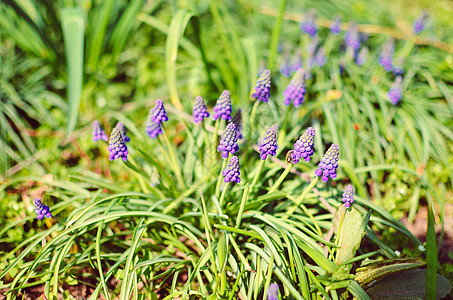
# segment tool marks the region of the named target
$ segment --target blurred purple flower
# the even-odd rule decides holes
[[[301,31],[308,34],[312,37],[315,37],[317,34],[317,28],[315,22],[315,15],[314,11],[311,11],[305,14],[304,22],[303,20],[300,24],[300,27]]]
[[[255,93],[252,94],[252,99],[261,101],[265,103],[269,101],[270,96],[271,80],[271,72],[269,69],[265,69],[260,75],[258,79],[257,83],[255,87]]]
[[[163,102],[161,99],[159,99],[155,101],[155,106],[152,110],[151,120],[156,123],[161,123],[167,121],[168,121],[168,117],[166,111],[164,107]]]
[[[243,138],[242,131],[242,109],[239,109],[232,119],[232,121],[235,125],[236,127],[237,135],[238,139],[242,139]]]
[[[294,163],[295,164],[299,162],[300,158],[303,158],[306,162],[310,162],[311,157],[314,153],[313,148],[315,134],[315,130],[311,127],[309,127],[300,137],[296,142],[294,145],[293,161]]]
[[[357,25],[354,23],[353,22],[350,26],[349,30],[345,33],[344,38],[344,39],[346,46],[351,48],[357,51],[359,50],[361,45],[361,41]]]
[[[388,72],[392,70],[393,68],[393,62],[394,48],[394,44],[393,40],[390,40],[384,44],[378,61],[380,65],[384,67],[384,69]]]
[[[237,136],[237,132],[236,125],[232,122],[230,122],[227,126],[224,132],[221,137],[221,139],[217,148],[217,150],[222,153],[221,154],[222,158],[226,159],[228,157],[229,153],[233,154],[239,150],[239,147],[237,143],[238,138]]]
[[[320,67],[321,67],[325,64],[327,59],[326,59],[324,47],[320,47],[317,52],[315,58],[315,63]]]
[[[146,131],[147,135],[151,138],[157,138],[158,135],[162,134],[162,128],[160,123],[156,123],[149,120],[146,124]]]
[[[368,48],[364,46],[364,47],[361,48],[357,55],[355,62],[357,66],[362,66],[366,61],[368,53]]]
[[[428,15],[427,14],[426,12],[423,12],[419,19],[415,20],[413,24],[413,32],[416,34],[420,33],[424,28],[426,19]]]
[[[322,176],[322,180],[326,183],[330,177],[331,179],[335,179],[337,175],[336,171],[338,167],[339,153],[339,149],[338,145],[334,144],[332,144],[330,148],[327,151],[321,161],[318,165],[318,169],[314,172],[317,177]]]
[[[269,286],[267,293],[267,300],[278,300],[279,292],[278,284],[274,283],[271,283]]]
[[[102,128],[99,122],[100,121],[94,120],[96,121],[93,121],[92,131],[93,137],[93,141],[104,140],[104,141],[108,141],[108,137],[105,132]]]
[[[270,126],[264,138],[259,143],[259,151],[261,160],[265,160],[266,159],[268,155],[273,156],[275,156],[278,147],[277,142],[277,130],[275,126]]]
[[[340,27],[341,19],[340,17],[336,17],[334,21],[332,22],[330,26],[330,30],[332,34],[337,35],[340,31]]]
[[[35,213],[37,215],[37,219],[41,220],[42,219],[45,217],[50,218],[52,218],[52,213],[51,215],[49,207],[43,204],[40,199],[36,198],[38,199],[34,199],[34,203]]]
[[[352,186],[353,185],[348,185],[345,189],[345,190],[343,194],[342,200],[344,203],[346,208],[349,208],[350,206],[354,201],[354,190]]]
[[[228,90],[224,90],[221,95],[213,109],[214,111],[213,116],[212,116],[214,121],[220,118],[229,121],[231,120],[231,116],[232,108],[231,104],[230,93]]]
[[[207,108],[203,99],[201,96],[197,96],[195,99],[194,105],[193,108],[193,120],[195,123],[202,122],[204,118],[206,118],[210,116],[210,115],[207,110]]]
[[[402,85],[402,78],[401,76],[397,76],[392,86],[389,90],[388,93],[388,97],[392,104],[395,105],[401,100],[403,96]]]
[[[290,105],[292,101],[295,107],[296,107],[304,103],[304,96],[306,92],[305,87],[305,73],[303,69],[299,68],[293,76],[289,84],[283,93],[284,99],[284,105]]]
[[[112,161],[113,160],[121,158],[124,160],[122,161],[127,161],[127,157],[128,153],[127,147],[125,143],[125,130],[124,125],[122,122],[118,122],[116,126],[113,129],[110,136],[108,149],[110,153],[109,159]]]
[[[230,182],[230,181],[234,182],[239,183],[241,179],[240,178],[239,161],[237,156],[232,156],[229,162],[226,167],[223,171],[222,173],[224,176],[224,182]]]

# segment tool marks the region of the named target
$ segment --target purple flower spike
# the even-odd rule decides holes
[[[357,56],[355,62],[357,66],[362,66],[366,61],[368,54],[368,48],[366,47],[362,47]]]
[[[255,92],[251,96],[253,100],[258,100],[263,102],[266,103],[268,102],[270,97],[271,79],[271,72],[269,69],[265,69],[260,75],[258,79],[257,83],[255,87]]]
[[[147,135],[151,138],[157,138],[161,133],[162,135],[162,128],[160,123],[155,123],[151,121],[146,123],[146,131]]]
[[[357,25],[353,23],[345,34],[344,38],[346,46],[351,48],[357,51],[359,50],[361,45],[361,41]]]
[[[325,154],[321,161],[318,165],[318,169],[314,172],[317,177],[322,176],[322,180],[326,183],[330,177],[331,179],[335,179],[337,175],[336,171],[338,167],[339,152],[339,148],[337,144],[332,144],[331,146]]]
[[[275,156],[278,147],[277,142],[277,131],[276,126],[270,126],[264,138],[259,144],[259,149],[261,161],[266,159],[268,155],[273,156]]]
[[[314,60],[315,60],[315,63],[320,67],[321,67],[325,64],[327,59],[326,60],[325,51],[323,47],[321,47],[319,48]]]
[[[397,76],[394,83],[390,89],[389,90],[387,95],[392,104],[395,105],[401,100],[403,96],[402,85],[402,78],[401,76]]]
[[[229,121],[231,120],[231,114],[232,110],[231,105],[230,93],[228,90],[224,90],[221,95],[213,109],[214,110],[213,119],[213,120],[217,120],[219,118]]]
[[[104,140],[104,141],[108,141],[108,137],[105,132],[100,125],[99,121],[95,120],[94,122],[93,120],[93,127],[92,131],[93,137],[93,141]]]
[[[155,103],[155,107],[152,109],[152,113],[151,120],[156,123],[161,123],[167,121],[168,121],[168,117],[166,111],[164,107],[163,102],[161,99],[157,99]]]
[[[271,283],[269,286],[267,293],[267,300],[278,300],[279,292],[278,284],[274,283]]]
[[[348,185],[345,190],[343,194],[342,200],[344,203],[346,208],[349,208],[350,206],[354,201],[354,190],[352,186],[353,185]]]
[[[294,145],[293,162],[295,164],[299,163],[300,158],[303,158],[306,162],[310,162],[311,157],[314,153],[313,148],[315,134],[315,130],[311,127],[309,127],[300,137],[296,142]]]
[[[427,17],[427,13],[425,12],[423,12],[422,16],[418,19],[414,21],[413,26],[413,32],[416,34],[420,33],[424,28],[425,24],[424,24]]]
[[[206,118],[210,116],[210,115],[207,110],[207,108],[202,97],[201,96],[197,96],[193,107],[193,120],[195,123],[202,122],[204,118]]]
[[[234,123],[236,127],[237,135],[238,139],[242,139],[243,138],[242,131],[242,109],[239,109],[232,119],[232,123]]]
[[[300,27],[301,31],[310,35],[310,37],[315,37],[317,34],[317,28],[315,22],[315,16],[314,12],[310,12],[306,14],[305,15],[305,19],[304,21],[300,23]]]
[[[289,84],[283,93],[284,99],[284,105],[290,105],[293,101],[293,105],[297,107],[298,106],[304,103],[304,96],[306,92],[305,87],[305,73],[303,69],[299,68],[293,76]]]
[[[110,136],[108,149],[110,153],[109,159],[112,161],[113,160],[121,158],[124,160],[122,161],[127,161],[127,157],[128,153],[127,147],[125,143],[125,130],[124,125],[122,122],[118,122],[117,124],[112,131]]]
[[[230,122],[227,126],[223,134],[222,135],[220,142],[217,148],[217,150],[222,153],[221,154],[222,158],[226,159],[228,157],[229,153],[233,154],[239,150],[239,146],[237,144],[237,131],[236,126],[234,123]]]
[[[34,199],[34,204],[35,212],[37,216],[37,219],[41,220],[42,219],[45,217],[50,218],[52,217],[52,213],[51,215],[50,211],[49,207],[43,204],[40,199],[36,198],[38,199]]]
[[[340,27],[341,19],[340,17],[336,17],[334,21],[334,22],[331,23],[330,30],[332,34],[337,35],[340,31]]]
[[[239,183],[240,181],[239,161],[237,156],[232,156],[229,162],[226,167],[223,171],[222,173],[224,176],[224,182],[234,182]]]
[[[393,40],[391,40],[386,43],[385,43],[383,47],[378,61],[380,65],[384,67],[384,68],[387,72],[392,71],[393,67],[394,44]]]

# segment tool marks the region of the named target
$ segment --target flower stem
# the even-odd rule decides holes
[[[248,137],[247,140],[251,140],[252,134],[253,128],[254,130],[255,120],[256,114],[258,106],[260,101],[256,100],[252,108],[250,115],[249,124],[250,124],[250,128],[248,133]]]
[[[283,217],[284,218],[286,219],[291,216],[294,212],[300,205],[306,196],[315,186],[319,180],[319,177],[316,176],[314,180],[306,187],[301,195],[297,198],[295,202],[296,202],[295,205],[290,208]]]
[[[213,166],[215,162],[215,156],[218,137],[218,132],[221,120],[222,119],[219,119],[215,121],[215,125],[212,139],[211,146],[210,161],[211,159],[211,166]]]
[[[218,198],[220,194],[220,190],[222,182],[222,173],[223,171],[226,167],[227,163],[229,159],[229,157],[225,159],[224,158],[222,166],[220,170],[220,173],[218,177],[217,184],[216,182],[215,196]]]
[[[271,188],[268,192],[268,194],[272,193],[273,192],[278,188],[289,173],[294,165],[292,163],[288,165],[288,166],[278,179]]]
[[[260,177],[261,172],[266,160],[261,160],[258,166],[257,173],[256,173],[254,178],[250,187],[250,190],[253,191],[254,187],[255,186],[257,182],[259,177]]]
[[[230,184],[230,182],[227,182],[225,186],[223,191],[222,192],[219,203],[220,207],[224,206],[223,205],[224,200],[229,186]]]
[[[248,184],[246,184],[244,190],[239,210],[237,219],[236,220],[236,228],[239,228],[241,224],[243,212],[244,212],[245,203],[247,202],[250,189]]]
[[[175,153],[172,145],[166,133],[165,128],[162,128],[163,137],[167,145],[168,151],[169,151],[171,164],[173,168],[178,181],[181,188],[185,188],[185,184],[181,174],[181,172],[178,161],[177,161]]]

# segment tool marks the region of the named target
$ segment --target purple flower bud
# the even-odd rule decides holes
[[[304,103],[304,96],[306,92],[305,87],[305,73],[303,69],[299,68],[293,76],[289,84],[283,93],[284,99],[284,105],[290,105],[292,101],[295,107],[296,107]]]
[[[422,16],[418,19],[414,21],[413,26],[413,32],[416,34],[420,33],[424,28],[425,24],[424,24],[426,20],[427,16],[427,13],[425,12],[423,12]]]
[[[340,31],[340,27],[341,19],[340,17],[336,17],[334,21],[332,22],[330,26],[330,30],[332,34],[337,35]]]
[[[238,157],[236,156],[232,156],[229,162],[226,167],[223,171],[222,173],[225,178],[224,177],[224,182],[230,182],[230,181],[234,182],[239,183],[241,179],[240,178],[239,164]]]
[[[352,186],[353,185],[348,185],[345,190],[343,194],[342,201],[345,203],[345,207],[347,208],[351,207],[350,206],[354,201],[354,190]]]
[[[344,39],[346,46],[351,48],[357,51],[360,49],[361,43],[360,37],[357,25],[353,23],[345,34]]]
[[[310,12],[306,14],[305,15],[305,19],[304,21],[300,23],[300,27],[301,31],[308,34],[312,37],[315,37],[317,34],[317,28],[315,22],[315,16],[314,12]]]
[[[268,155],[273,156],[275,156],[278,147],[277,142],[277,130],[275,126],[270,126],[264,138],[259,144],[259,149],[261,161],[266,159]]]
[[[236,126],[234,123],[230,122],[227,126],[223,134],[222,135],[220,142],[217,148],[218,151],[221,152],[221,156],[225,159],[228,157],[229,153],[233,154],[239,150],[239,146],[237,144],[237,131]]]
[[[397,76],[392,86],[389,90],[387,95],[392,104],[395,105],[401,100],[403,96],[402,85],[402,78],[401,76]]]
[[[383,47],[378,61],[380,65],[384,67],[384,69],[388,72],[392,70],[393,68],[393,60],[394,48],[394,44],[393,40],[391,40],[386,43],[385,43]]]
[[[325,154],[321,161],[318,165],[318,169],[314,172],[317,177],[322,176],[322,180],[326,183],[330,177],[331,179],[335,179],[337,175],[336,171],[338,167],[339,152],[339,148],[337,144],[332,144],[331,146]]]
[[[232,119],[232,123],[234,123],[236,127],[237,135],[238,139],[242,139],[243,138],[242,131],[242,109],[239,109]]]
[[[269,286],[267,293],[267,300],[278,300],[279,293],[279,289],[277,284],[275,283],[271,283]]]
[[[252,99],[261,101],[265,103],[269,101],[270,96],[271,80],[271,72],[268,68],[261,73],[261,74],[258,79],[257,83],[255,87],[255,93],[252,94]]]
[[[368,53],[368,48],[366,47],[362,47],[358,53],[358,54],[355,61],[356,65],[359,66],[363,65],[366,61]]]
[[[326,59],[324,47],[320,47],[318,50],[314,60],[315,60],[315,63],[320,67],[321,67],[326,63]]]
[[[108,149],[110,153],[109,159],[112,161],[113,160],[121,158],[124,160],[122,161],[127,161],[127,157],[128,153],[127,147],[125,143],[125,130],[124,125],[122,122],[118,122],[117,124],[112,131],[110,136]]]
[[[168,121],[168,117],[166,111],[164,107],[163,102],[161,99],[159,99],[155,101],[155,106],[152,110],[151,120],[156,123],[161,123],[167,121]]]
[[[197,96],[193,107],[193,120],[195,123],[202,122],[204,118],[206,118],[210,116],[210,115],[207,110],[207,108],[202,97],[201,96]]]
[[[213,109],[214,110],[213,119],[213,120],[217,120],[220,117],[222,119],[229,121],[231,120],[231,114],[232,110],[231,103],[230,94],[228,90],[224,90],[221,95]]]
[[[404,72],[404,70],[402,66],[394,66],[393,68],[393,72],[395,76],[402,76]]]
[[[37,216],[37,219],[41,220],[42,219],[45,217],[50,218],[52,217],[52,215],[48,206],[44,205],[41,201],[41,199],[37,199],[39,198],[35,199],[34,200],[34,204],[35,212]]]
[[[93,120],[93,127],[92,131],[93,137],[93,141],[103,140],[106,141],[108,140],[108,137],[105,132],[100,125],[99,121],[95,120],[94,122]]]
[[[294,145],[293,162],[295,164],[299,162],[300,158],[303,158],[306,162],[310,162],[311,157],[314,153],[313,148],[315,134],[315,130],[311,127],[309,127],[300,137],[296,142]]]

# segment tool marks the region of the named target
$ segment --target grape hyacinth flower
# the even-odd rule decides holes
[[[321,67],[325,64],[327,59],[326,59],[324,47],[320,47],[317,52],[314,61],[315,59],[315,63],[320,67]]]
[[[122,161],[127,161],[127,158],[128,152],[124,136],[125,136],[125,130],[124,125],[122,122],[118,122],[116,126],[113,129],[110,136],[108,149],[110,153],[109,159],[112,161],[113,160],[121,158],[124,160]]]
[[[395,105],[401,100],[403,96],[402,85],[402,78],[401,76],[397,76],[392,86],[389,90],[387,95],[392,104]]]
[[[237,132],[236,125],[232,122],[230,122],[227,126],[223,134],[222,134],[220,142],[217,148],[217,150],[222,153],[221,154],[222,158],[226,159],[228,157],[229,153],[233,154],[239,150],[239,147],[237,143],[238,138],[237,136]]]
[[[349,208],[350,206],[354,201],[354,190],[352,186],[353,185],[348,185],[345,190],[343,194],[342,200],[344,203],[346,208]]]
[[[202,122],[204,118],[206,118],[210,116],[210,115],[207,110],[207,108],[203,99],[201,96],[197,96],[195,99],[194,105],[193,108],[193,120],[195,123]]]
[[[37,219],[41,220],[42,219],[45,217],[50,218],[52,217],[52,215],[48,206],[44,205],[41,201],[41,199],[37,198],[38,199],[34,199],[34,204],[35,212],[37,216]]]
[[[314,172],[317,177],[322,176],[322,180],[326,183],[330,177],[331,179],[335,179],[337,175],[336,171],[338,167],[339,152],[339,148],[337,144],[332,144],[331,146],[325,154],[321,161],[318,165],[318,169]]]
[[[151,138],[157,138],[161,133],[162,135],[162,128],[160,123],[156,123],[150,120],[149,119],[146,123],[146,131],[147,135]]]
[[[269,69],[265,69],[260,75],[258,79],[257,83],[255,87],[255,93],[252,94],[251,98],[254,100],[258,100],[263,102],[266,103],[268,102],[270,97],[271,79],[271,72]]]
[[[289,84],[283,93],[284,99],[284,105],[290,105],[292,101],[295,107],[296,107],[304,103],[304,96],[306,92],[305,87],[305,73],[303,69],[299,68],[293,76]]]
[[[360,49],[361,43],[360,37],[357,25],[353,23],[345,34],[344,39],[346,46],[355,50],[356,51],[358,51]]]
[[[93,127],[92,131],[93,137],[93,141],[103,140],[104,141],[108,141],[108,137],[105,132],[102,128],[99,122],[100,121],[95,120],[94,122],[93,120]]]
[[[385,43],[383,47],[378,61],[380,65],[384,67],[384,69],[388,72],[392,70],[393,68],[393,60],[394,48],[394,44],[393,40],[391,40],[386,43]]]
[[[315,13],[312,11],[305,14],[305,19],[300,24],[300,28],[302,32],[309,34],[312,38],[316,36],[317,34],[317,28],[315,22]]]
[[[311,157],[314,153],[313,148],[315,134],[315,130],[311,127],[309,127],[300,137],[296,142],[294,145],[293,162],[295,164],[299,163],[300,158],[303,158],[306,162],[310,162]]]
[[[332,22],[330,26],[330,30],[332,34],[337,35],[340,31],[340,27],[341,19],[340,17],[336,17],[334,21]]]
[[[164,107],[163,102],[161,99],[159,99],[155,101],[155,106],[152,110],[151,120],[156,123],[161,123],[167,121],[168,121],[168,117],[166,111]]]
[[[232,119],[232,123],[234,123],[236,127],[237,135],[238,139],[242,139],[243,138],[242,131],[242,109],[239,109]]]
[[[278,284],[274,283],[271,283],[269,286],[267,293],[267,300],[278,300],[279,292]]]
[[[270,126],[265,136],[261,142],[260,140],[259,147],[259,151],[261,160],[265,160],[266,159],[268,155],[273,156],[275,156],[278,148],[277,141],[277,130],[275,126]]]
[[[414,34],[417,34],[421,32],[424,28],[425,24],[424,24],[427,17],[427,13],[425,12],[423,12],[422,16],[418,19],[414,21],[413,26],[413,30]]]
[[[224,182],[228,183],[229,181],[239,183],[240,181],[239,161],[237,156],[232,156],[229,162],[226,167],[223,171],[222,173],[224,176]]]
[[[228,90],[224,90],[221,95],[213,109],[214,111],[213,116],[212,116],[214,121],[218,119],[219,118],[229,121],[231,120],[231,115],[232,109],[231,104],[230,93]]]
[[[368,53],[368,48],[366,47],[362,47],[359,52],[356,58],[355,62],[357,66],[362,66],[366,61]]]

